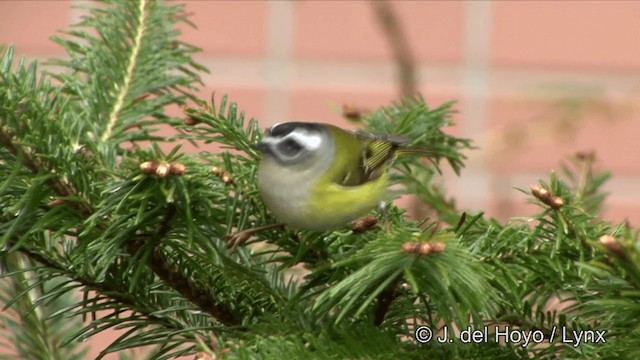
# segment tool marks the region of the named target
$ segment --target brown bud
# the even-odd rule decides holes
[[[138,129],[142,129],[142,126],[139,124],[131,124],[126,127],[125,127],[124,131],[129,131],[129,130],[137,128]]]
[[[165,178],[170,172],[170,164],[166,162],[161,162],[157,167],[155,171],[156,175],[160,177],[161,178]]]
[[[372,229],[377,223],[377,217],[374,215],[368,215],[364,217],[362,217],[351,222],[352,230],[357,233],[363,233],[367,231]]]
[[[148,93],[140,96],[133,100],[133,103],[138,103],[144,100],[150,96],[152,95],[149,93]]]
[[[230,173],[229,173],[226,171],[224,171],[220,178],[227,185],[232,183],[233,182],[233,178]]]
[[[215,354],[211,354],[203,351],[201,351],[197,353],[194,359],[195,360],[216,360],[216,358]]]
[[[427,255],[437,253],[443,253],[447,245],[443,242],[406,242],[401,245],[402,252],[408,254]]]
[[[535,185],[531,187],[532,192],[534,195],[535,196],[539,198],[544,198],[549,196],[549,191],[537,185]]]
[[[431,242],[431,246],[430,253],[443,253],[446,247],[446,244],[443,242]]]
[[[224,170],[217,166],[213,166],[211,169],[212,173],[217,176],[221,176],[223,174]]]
[[[250,237],[252,233],[249,231],[241,231],[241,232],[237,234],[237,235],[234,239],[234,243],[238,244],[242,244],[243,243],[250,238]]]
[[[217,166],[213,166],[211,169],[212,173],[223,181],[227,185],[232,183],[233,181],[233,176],[227,171]]]
[[[184,124],[190,126],[194,126],[201,122],[197,119],[191,116],[187,115],[183,120]]]
[[[237,247],[237,246],[241,245],[250,238],[253,232],[252,229],[247,229],[242,231],[231,234],[225,235],[222,239],[227,242],[227,247],[232,249]]]
[[[431,245],[430,243],[426,242],[421,242],[418,247],[416,253],[421,255],[425,255],[430,253]]]
[[[158,166],[158,163],[154,161],[148,161],[141,163],[139,167],[142,172],[146,174],[151,174],[155,173]]]
[[[532,195],[534,196],[547,205],[553,209],[557,210],[563,207],[564,203],[562,198],[553,194],[549,191],[543,188],[538,185],[532,185],[531,188]]]
[[[191,101],[184,103],[182,106],[182,111],[185,112],[192,109],[196,108],[195,104],[192,102]]]
[[[595,160],[595,152],[593,151],[581,151],[576,153],[576,158],[581,161],[589,161],[591,162]]]
[[[401,247],[402,252],[406,253],[407,254],[411,254],[416,253],[416,252],[419,247],[419,243],[417,242],[404,242]]]
[[[181,175],[186,171],[186,167],[185,165],[181,163],[176,162],[170,164],[170,173],[174,175]]]
[[[556,196],[552,198],[551,201],[550,207],[551,207],[556,210],[562,208],[564,204],[564,202],[562,198]]]
[[[614,243],[616,247],[617,246],[617,242],[615,238],[612,235],[606,234],[599,237],[598,242],[602,245],[606,247],[612,246]]]
[[[64,203],[65,201],[66,200],[62,199],[59,198],[52,201],[47,204],[48,207],[53,207]]]
[[[353,121],[357,121],[361,120],[363,114],[362,109],[359,108],[351,104],[346,103],[342,105],[342,115],[349,120]]]
[[[602,246],[622,260],[628,260],[627,254],[625,253],[616,239],[616,238],[609,234],[605,234],[600,237],[598,241]]]

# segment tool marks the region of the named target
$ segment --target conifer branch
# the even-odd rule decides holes
[[[170,224],[176,213],[176,206],[170,205],[165,215],[155,236],[151,239],[153,248],[152,255],[148,264],[155,274],[172,288],[221,323],[228,326],[237,326],[239,322],[232,310],[217,302],[207,290],[202,285],[196,284],[193,280],[186,276],[184,276],[180,270],[173,266],[159,248],[159,245],[163,238],[170,232],[171,228]],[[143,241],[139,239],[129,245],[128,252],[134,257],[138,251],[143,245]]]
[[[27,286],[20,290],[4,288],[0,296],[7,304],[42,312],[24,333],[52,332],[39,349],[49,353],[53,344],[67,345],[115,327],[127,330],[99,355],[147,345],[159,346],[152,358],[162,360],[212,349],[226,358],[422,358],[426,355],[447,358],[521,358],[550,356],[603,358],[612,353],[631,358],[640,357],[639,326],[632,315],[639,308],[640,268],[636,230],[624,225],[612,225],[597,217],[604,195],[598,190],[608,175],[591,173],[592,158],[583,156],[580,175],[567,168],[568,185],[554,173],[525,194],[543,210],[524,224],[487,219],[480,212],[465,218],[439,187],[432,185],[441,163],[447,162],[457,174],[464,167],[465,151],[473,147],[470,140],[453,137],[441,129],[451,125],[452,102],[431,109],[421,97],[406,99],[367,113],[352,112],[366,131],[407,137],[409,145],[431,149],[439,155],[429,165],[407,156],[393,163],[391,180],[441,212],[419,223],[405,219],[403,210],[391,205],[387,210],[388,232],[373,226],[377,218],[372,215],[343,228],[324,233],[274,228],[274,219],[260,199],[255,179],[260,155],[252,147],[263,135],[255,119],[246,121],[240,107],[223,96],[221,103],[208,105],[190,95],[202,69],[190,57],[198,49],[177,40],[176,23],[186,21],[181,7],[148,0],[132,1],[105,0],[63,39],[55,38],[70,54],[60,65],[70,71],[51,75],[60,80],[53,85],[32,65],[12,65],[13,47],[9,47],[0,63],[0,173],[10,174],[0,182],[0,210],[0,237],[9,255],[20,253],[32,260],[7,276]],[[551,327],[614,329],[606,346],[587,346],[576,349],[545,343],[525,348],[517,343],[423,345],[412,336],[416,323],[439,327],[442,323],[462,329],[470,325],[507,324],[522,330],[539,330],[548,339]],[[166,154],[156,142],[178,139],[221,145],[233,151],[181,155],[179,145]],[[65,337],[43,321],[60,321],[91,314],[91,323]],[[372,3],[388,33],[398,35],[399,23],[389,15],[389,2]],[[184,122],[165,114],[165,107],[183,103],[189,97],[200,105],[186,107]],[[46,317],[54,300],[82,288],[86,297],[65,302],[61,309]],[[175,126],[180,133],[176,138],[151,135],[158,125]],[[406,39],[390,37],[391,43],[407,61]],[[572,308],[546,311],[551,298],[569,302]],[[138,140],[152,143],[149,148],[119,146]],[[237,246],[228,250],[229,233]],[[47,286],[52,279],[61,286]]]
[[[135,301],[128,297],[123,295],[127,293],[127,289],[123,287],[115,286],[113,282],[97,282],[87,277],[81,276],[74,276],[72,279],[88,289],[104,295],[116,301],[122,305],[136,312],[144,315],[151,323],[162,326],[169,329],[180,330],[182,329],[175,324],[161,317],[156,316],[152,313],[147,311],[142,307],[136,305]],[[65,276],[69,276],[68,270],[63,265],[59,264],[47,257],[33,250],[26,247],[22,247],[18,250],[29,258],[43,265],[48,268],[53,272]]]
[[[232,311],[215,302],[207,292],[188,278],[184,276],[170,264],[164,255],[156,248],[153,252],[153,256],[149,264],[154,273],[171,287],[225,325],[232,326],[239,325]],[[10,134],[0,127],[0,143],[16,157],[22,157],[26,167],[35,175],[42,170],[41,165],[26,152],[21,150],[11,139]],[[55,193],[62,198],[77,195],[72,186],[63,182],[58,177],[48,178],[47,182]],[[168,211],[160,226],[155,238],[157,244],[170,230],[170,223],[176,211],[175,206],[170,206]],[[56,264],[50,261],[45,257],[22,248],[21,251],[31,258],[53,269],[64,270]],[[93,212],[87,204],[79,202],[70,202],[69,204],[81,211],[84,216],[90,216]],[[104,290],[91,283],[88,283],[82,279],[75,279],[94,290]],[[135,254],[140,245],[134,241],[129,250],[131,254]],[[126,303],[124,299],[114,299]]]
[[[41,164],[38,160],[33,158],[28,152],[23,150],[13,142],[11,134],[5,128],[0,128],[0,142],[10,153],[19,158],[21,158],[25,165],[33,175],[37,175],[41,170],[50,174],[52,169],[43,169]],[[47,179],[46,182],[57,195],[62,198],[70,197],[78,195],[74,187],[70,184],[62,181],[59,177],[55,176]],[[81,212],[84,216],[88,216],[92,211],[89,205],[88,205],[83,201],[74,201],[69,203],[71,207],[75,208]]]
[[[124,100],[129,91],[137,61],[139,52],[142,44],[142,40],[146,26],[146,21],[145,8],[148,0],[138,0],[138,12],[135,37],[131,49],[131,53],[128,59],[127,67],[122,81],[122,85],[118,88],[118,94],[115,100],[109,116],[109,120],[106,128],[100,139],[103,144],[110,136],[117,122],[120,111],[124,103]]]
[[[157,249],[155,249],[151,258],[150,266],[156,275],[171,287],[191,302],[213,317],[217,321],[229,327],[237,327],[239,322],[233,311],[217,301],[202,285],[197,284],[190,278],[182,275],[181,271],[171,264],[165,256]]]
[[[12,305],[0,310],[0,331],[6,334],[6,339],[11,341],[11,346],[20,358],[27,359],[80,360],[82,355],[78,348],[81,344],[70,344],[70,346],[59,346],[56,339],[70,329],[77,327],[80,323],[79,319],[70,320],[57,317],[51,317],[60,303],[54,301],[44,304],[40,302],[40,298],[56,285],[53,279],[46,282],[39,282],[37,271],[22,271],[32,266],[28,259],[17,252],[2,254],[1,258],[4,271],[13,275],[1,279],[0,286],[0,302]],[[19,298],[14,297],[15,292],[25,294]],[[1,354],[0,359],[6,359]],[[0,343],[0,348],[4,344]],[[8,348],[10,344],[5,344]]]
[[[73,280],[76,281],[89,289],[104,294],[109,294],[109,297],[121,303],[121,304],[135,308],[130,300],[118,294],[124,289],[120,289],[110,286],[106,283],[98,283],[84,277],[73,277]],[[38,252],[26,247],[22,247],[18,250],[27,257],[43,265],[59,274],[63,274],[68,275],[68,271],[60,264]]]

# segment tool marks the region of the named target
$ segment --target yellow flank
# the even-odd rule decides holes
[[[388,181],[387,173],[386,172],[379,177],[362,185],[347,187],[332,183],[322,186],[315,186],[315,190],[310,198],[311,212],[317,220],[316,226],[328,229],[341,226],[374,209],[384,198],[387,191]]]
[[[354,141],[354,134],[330,125],[330,130],[334,134],[335,148],[335,153],[341,155],[334,158],[334,162],[327,172],[317,180],[316,184],[311,187],[313,191],[310,197],[310,204],[311,212],[318,221],[317,226],[325,228],[339,227],[375,208],[386,195],[388,184],[388,177],[385,169],[382,175],[370,181],[366,181],[362,185],[350,186],[343,186],[338,184],[340,179],[345,175],[344,169],[357,169],[361,165],[361,157],[365,143],[360,141]]]

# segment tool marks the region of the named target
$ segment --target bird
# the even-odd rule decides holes
[[[408,139],[399,136],[370,134],[362,131],[353,132],[330,124],[310,122],[287,122],[277,124],[266,130],[262,140],[254,146],[262,155],[258,165],[257,186],[264,203],[277,220],[289,226],[303,230],[326,231],[341,227],[383,204],[388,190],[390,165],[398,154],[407,153],[428,154],[429,151],[404,146]]]

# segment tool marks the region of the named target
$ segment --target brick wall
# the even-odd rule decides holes
[[[640,2],[627,1],[573,1],[569,2],[519,1],[418,2],[411,1],[391,3],[402,23],[417,62],[419,89],[432,107],[446,100],[457,99],[456,133],[474,139],[481,150],[473,152],[461,178],[450,177],[446,182],[462,207],[488,210],[489,214],[501,218],[532,213],[515,187],[526,187],[547,176],[566,156],[581,150],[595,150],[598,156],[597,168],[612,170],[615,178],[606,185],[610,194],[605,215],[616,222],[628,218],[634,225],[640,225],[640,151],[636,142],[640,134]],[[228,93],[248,115],[258,118],[266,126],[282,121],[297,120],[343,123],[338,110],[341,104],[350,103],[373,108],[397,98],[399,94],[392,55],[368,2],[260,1],[188,1],[187,6],[198,29],[184,28],[184,40],[204,48],[198,59],[211,70],[201,95]],[[80,11],[70,7],[79,1],[5,1],[0,1],[0,43],[15,43],[18,53],[38,58],[63,55],[62,49],[47,40],[51,33],[79,19]]]

